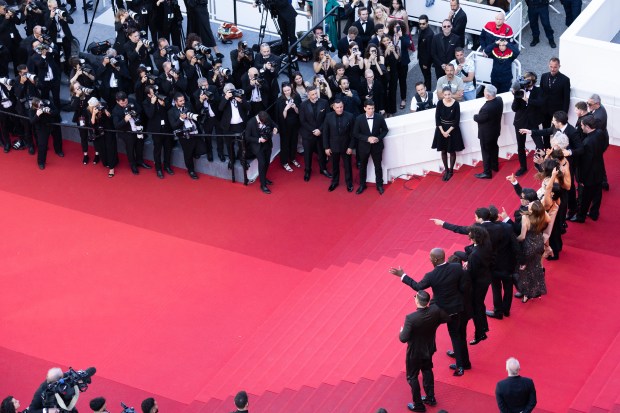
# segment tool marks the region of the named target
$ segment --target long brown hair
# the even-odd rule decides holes
[[[546,225],[545,210],[541,202],[537,200],[531,203],[528,211],[523,211],[522,215],[528,216],[530,224],[530,230],[531,230],[537,233],[543,231]]]

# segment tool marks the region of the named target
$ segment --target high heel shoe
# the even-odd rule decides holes
[[[99,154],[95,154],[93,162],[94,165],[98,164],[100,160],[100,156]]]
[[[109,174],[108,172],[108,177],[111,178],[113,178],[115,174],[114,169],[110,169]]]
[[[83,164],[86,165],[87,165],[89,161],[89,157],[87,154],[83,156]]]
[[[530,298],[526,296],[523,296],[522,301],[522,303],[524,303],[528,302]]]

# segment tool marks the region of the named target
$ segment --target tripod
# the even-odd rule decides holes
[[[95,18],[99,4],[99,0],[96,0],[96,1],[93,8],[93,14],[87,34],[85,41],[84,40],[83,52],[85,52],[88,44],[88,41],[92,28]],[[86,19],[86,13],[88,12],[84,9],[85,17]],[[114,1],[112,1],[112,6],[114,9]]]

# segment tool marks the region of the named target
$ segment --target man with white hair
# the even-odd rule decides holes
[[[499,149],[497,142],[501,133],[501,122],[503,111],[503,102],[501,98],[497,96],[497,90],[495,86],[491,85],[486,85],[484,95],[486,101],[480,110],[478,114],[474,115],[474,121],[478,123],[478,136],[481,148],[483,165],[484,169],[482,173],[476,174],[475,177],[481,179],[492,179],[492,170],[499,171],[498,155]]]
[[[500,412],[505,413],[528,413],[533,411],[537,403],[535,386],[533,380],[519,375],[520,367],[519,361],[516,358],[512,357],[506,360],[506,369],[509,377],[497,383],[495,393],[497,402]]]
[[[30,404],[28,411],[34,413],[59,413],[61,409],[55,408],[44,408],[42,395],[45,389],[47,389],[48,385],[57,381],[63,377],[63,373],[62,369],[58,367],[54,367],[47,371],[46,379],[39,387],[36,391]]]

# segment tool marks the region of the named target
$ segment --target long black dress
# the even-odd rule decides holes
[[[546,287],[544,270],[541,263],[541,259],[544,252],[544,241],[543,234],[532,231],[528,231],[525,238],[521,243],[522,251],[522,255],[521,266],[519,267],[518,290],[525,296],[529,298],[536,297],[547,293]],[[524,265],[524,269],[520,268]]]
[[[460,119],[460,106],[458,101],[456,101],[449,107],[445,106],[442,99],[437,103],[435,116],[436,122],[436,127],[432,148],[439,151],[456,152],[461,151],[465,148],[462,137],[459,125]],[[444,130],[454,127],[448,138],[444,138],[439,130],[438,126],[442,126]]]

